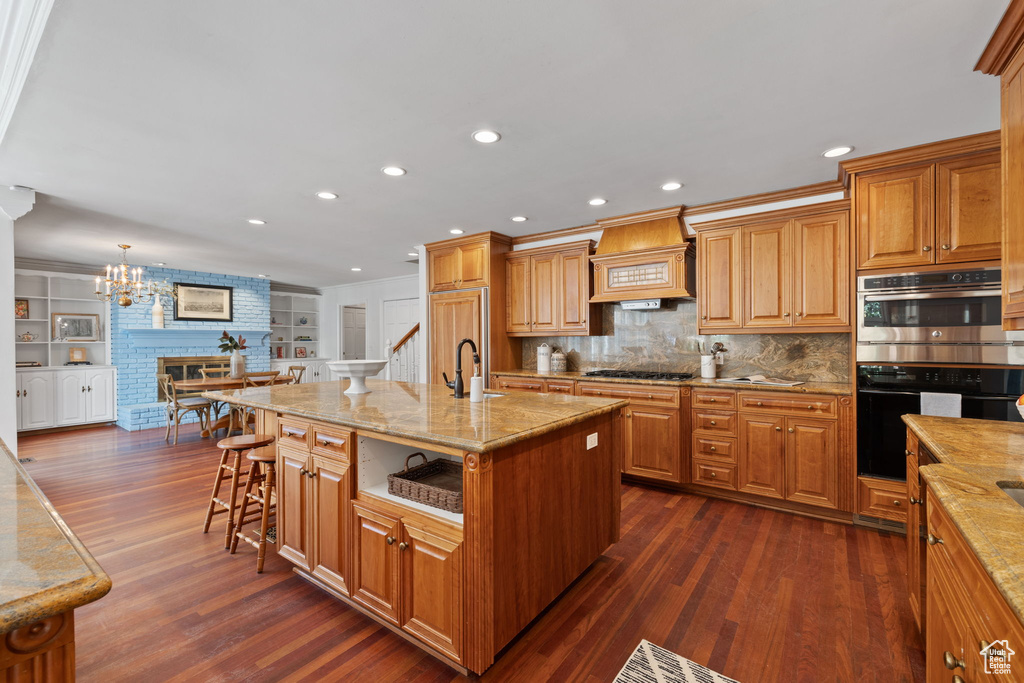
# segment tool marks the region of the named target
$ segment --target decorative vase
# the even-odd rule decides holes
[[[159,296],[157,296],[153,305],[151,313],[152,317],[152,329],[164,329],[164,307],[163,307]]]
[[[246,360],[239,350],[234,350],[231,355],[230,362],[230,377],[234,379],[241,379],[245,372],[245,366]]]

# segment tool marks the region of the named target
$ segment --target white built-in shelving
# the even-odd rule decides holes
[[[302,294],[272,292],[270,299],[270,343],[272,360],[282,359],[289,360],[296,358],[296,348],[305,348],[307,358],[321,358],[320,340],[321,296],[312,294]]]

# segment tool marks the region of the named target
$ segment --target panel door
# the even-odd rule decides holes
[[[348,573],[347,542],[350,527],[346,524],[348,511],[350,506],[352,481],[349,476],[349,465],[339,459],[313,457],[312,496],[312,549],[311,558],[312,574],[342,594],[348,595],[347,577]]]
[[[87,383],[86,373],[77,371],[54,372],[54,377],[56,396],[56,422],[57,426],[64,425],[80,424],[87,422],[86,399]]]
[[[835,509],[838,504],[838,489],[836,423],[832,421],[800,418],[786,418],[785,468],[787,500]]]
[[[1002,218],[1000,152],[993,152],[937,164],[937,207],[936,218],[937,244],[936,259],[938,263],[950,263],[1000,259],[1001,250]]]
[[[1001,77],[1002,129],[1001,147],[1002,161],[1003,215],[1002,254],[1002,282],[1004,327],[1011,329],[1024,329],[1024,321],[1016,320],[1024,317],[1024,194],[1020,190],[1024,185],[1024,128],[1024,51],[1019,50]]]
[[[823,215],[796,219],[793,223],[794,255],[794,326],[848,326],[850,322],[850,289],[851,283],[849,249],[850,245],[848,215],[846,211]]]
[[[464,619],[462,594],[462,552],[460,543],[428,532],[412,521],[404,518],[402,526],[402,540],[400,545],[401,579],[401,626],[455,661],[461,661]]]
[[[678,409],[633,404],[625,410],[626,424],[626,445],[624,455],[623,472],[632,475],[677,483],[681,483],[682,469],[680,423],[680,413]]]
[[[530,316],[531,296],[530,257],[512,257],[506,260],[506,330],[507,334],[527,333],[531,331],[531,320]]]
[[[86,420],[90,422],[111,421],[115,419],[115,372],[112,368],[87,372],[86,407]]]
[[[459,275],[459,250],[455,247],[438,249],[428,251],[429,278],[429,288],[431,292],[455,289]]]
[[[741,326],[742,286],[740,274],[741,262],[740,228],[699,232],[697,252],[699,287],[698,292],[699,328],[735,328]]]
[[[20,429],[27,430],[47,428],[55,425],[55,407],[54,403],[55,383],[52,373],[18,373],[21,395],[20,399],[21,417],[19,421]]]
[[[858,269],[929,265],[934,262],[934,187],[934,167],[929,164],[892,171],[872,172],[858,175],[856,183],[856,213],[858,244]]]
[[[558,328],[558,309],[560,301],[560,295],[558,288],[560,277],[558,272],[560,263],[560,259],[558,253],[536,255],[530,256],[531,282],[530,292],[531,310],[531,327],[533,332],[556,332]]]
[[[482,290],[436,294],[430,296],[430,355],[431,371],[430,375],[432,383],[443,383],[442,372],[446,373],[450,380],[455,378],[455,353],[459,341],[464,338],[472,338],[481,350],[482,361],[485,350],[480,346],[482,342]],[[472,376],[473,364],[471,349],[468,344],[463,347],[462,366],[464,373],[464,380],[468,387],[468,378]]]
[[[912,614],[919,629],[924,630],[924,588],[922,565],[924,554],[924,541],[921,536],[920,529],[923,522],[923,495],[918,468],[918,439],[908,428],[906,442],[907,465],[906,470],[908,497],[906,535],[907,551],[907,577],[909,601]]]
[[[331,380],[330,371],[325,362],[321,361],[308,362],[306,372],[304,378],[311,382],[322,382]]]
[[[743,227],[742,232],[743,249],[744,307],[743,327],[768,327],[791,326],[792,260],[791,230],[789,220],[775,223]]]
[[[487,277],[488,271],[488,261],[490,253],[490,243],[485,241],[459,246],[459,272],[457,286],[461,288],[483,287],[488,285]]]
[[[591,285],[588,254],[585,249],[562,252],[559,271],[560,280],[558,289],[559,297],[558,326],[562,331],[588,330],[590,306],[589,302]]]
[[[784,455],[785,439],[783,433],[785,418],[776,416],[756,416],[740,413],[738,425],[739,438],[738,459],[738,490],[749,493],[778,498],[784,498]]]
[[[950,579],[946,577],[946,567],[941,563],[930,563],[927,590],[927,624],[925,632],[926,652],[926,683],[946,683],[953,680],[954,674],[960,675],[962,679],[971,681],[983,679],[968,676],[964,669],[958,667],[953,670],[947,669],[944,662],[944,654],[948,652],[957,660],[966,663],[969,658],[964,646],[969,643],[961,631],[967,627],[961,616],[950,605],[956,597],[948,587]],[[980,675],[987,678],[985,674]]]
[[[372,509],[361,503],[353,503],[351,508],[353,525],[351,594],[353,598],[391,622],[398,624],[399,559],[398,554],[399,520]]]
[[[306,474],[309,455],[304,452],[287,448],[279,443],[276,463],[277,485],[277,550],[280,555],[304,569],[309,570],[309,486]]]

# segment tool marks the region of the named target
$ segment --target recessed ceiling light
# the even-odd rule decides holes
[[[660,188],[665,191],[672,191],[680,189],[682,186],[682,184],[678,182],[673,181],[665,183]]]
[[[851,152],[854,148],[851,146],[840,146],[838,147],[832,148],[822,153],[822,157],[830,158],[842,156]]]
[[[260,219],[256,219],[254,218],[252,219],[248,219],[248,223],[252,224],[253,225],[265,225],[266,221]]]
[[[514,222],[524,222],[528,220],[528,218],[524,216],[515,216],[510,219]]]
[[[329,200],[338,199],[338,194],[328,191],[321,191],[316,193],[317,197],[322,199]]]
[[[408,252],[407,255],[411,257],[418,257],[420,253],[416,252]]]
[[[391,176],[401,176],[406,174],[406,170],[402,168],[393,166],[382,167],[381,171],[385,174]]]
[[[486,144],[497,142],[501,137],[499,133],[489,130],[478,130],[473,133],[472,136],[475,141]]]
[[[265,274],[258,274],[257,277],[260,278],[266,278],[269,276]]]
[[[464,233],[465,232],[461,229],[457,228],[454,228],[449,231],[451,234],[460,235]]]
[[[156,266],[166,266],[166,263],[164,262],[154,262],[153,265]]]
[[[608,200],[601,198],[594,198],[588,201],[589,205],[594,206],[600,206],[606,204]]]
[[[362,269],[358,267],[354,267],[350,269],[354,272],[360,272]]]

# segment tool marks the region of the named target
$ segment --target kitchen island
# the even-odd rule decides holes
[[[617,399],[491,393],[480,404],[458,399],[444,386],[369,380],[370,394],[346,395],[347,381],[267,387],[203,394],[209,398],[256,409],[256,431],[275,435],[278,488],[276,544],[279,554],[294,563],[298,574],[461,670],[483,673],[507,644],[618,539],[622,410],[629,402]],[[453,460],[462,464],[463,511],[457,512],[439,509],[389,494],[386,475],[401,471],[415,452],[431,459]]]

